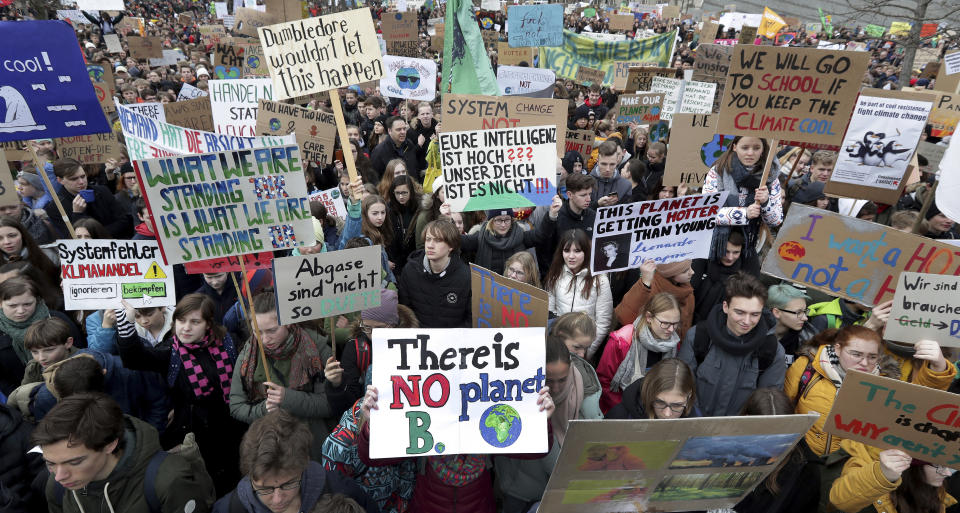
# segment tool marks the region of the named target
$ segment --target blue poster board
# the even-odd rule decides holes
[[[560,46],[564,44],[563,27],[563,4],[544,4],[540,5],[508,5],[508,31],[507,31],[509,47],[532,47],[545,46],[549,47]]]
[[[91,81],[73,27],[62,21],[28,21],[0,22],[0,128],[0,141],[12,141],[85,135],[110,132],[110,128],[99,103]]]

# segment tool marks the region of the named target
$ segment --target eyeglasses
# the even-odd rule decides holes
[[[509,225],[512,220],[512,218],[508,217],[499,217],[491,220],[491,222],[501,225]]]
[[[671,329],[675,329],[679,328],[681,321],[675,322],[669,322],[663,321],[658,318],[654,316],[654,319],[657,320],[661,328],[665,330]]]
[[[957,470],[947,467],[938,465],[934,467],[936,472],[939,475],[947,477],[952,476]]]
[[[848,356],[859,362],[860,361],[865,359],[869,363],[876,363],[880,358],[880,354],[865,354],[861,352],[857,351],[844,351]]]
[[[508,267],[507,272],[507,277],[512,277],[521,278],[525,277],[525,271],[521,269],[522,270],[516,270]]]
[[[680,403],[667,403],[664,401],[658,399],[653,401],[653,405],[654,409],[662,411],[668,408],[673,412],[679,414],[683,413],[687,405],[686,402]]]
[[[808,318],[808,314],[806,310],[800,310],[794,311],[783,309],[777,308],[779,311],[790,314],[794,315],[798,319]]]
[[[365,324],[361,320],[358,324],[358,326],[362,331],[368,335],[368,336],[372,334],[372,331],[373,327]]]
[[[278,490],[290,491],[299,488],[301,481],[300,477],[292,480],[275,487],[257,488],[253,488],[255,492],[258,496],[269,496],[274,494]]]

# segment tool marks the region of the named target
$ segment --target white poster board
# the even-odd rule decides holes
[[[61,281],[66,311],[122,308],[121,300],[125,300],[135,307],[171,306],[176,304],[172,266],[165,264],[157,242],[140,240],[68,239],[56,241],[55,246],[60,261]]]
[[[265,78],[254,78],[252,79],[210,80],[208,86],[214,125],[214,132],[229,135],[248,137],[256,135],[256,126],[259,99],[273,100],[273,87],[271,81]]]
[[[425,101],[431,101],[436,97],[437,73],[437,63],[431,59],[422,59],[387,55],[383,55],[384,73],[380,80],[380,91],[384,96],[391,97]]]

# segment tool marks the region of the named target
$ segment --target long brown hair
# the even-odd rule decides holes
[[[389,212],[390,208],[388,204],[382,197],[375,195],[369,195],[362,200],[361,207],[362,234],[370,239],[374,245],[379,244],[384,246],[388,246],[392,243],[393,233]],[[371,208],[379,204],[383,204],[385,211],[385,216],[384,223],[378,228],[373,226],[368,219],[368,213]]]
[[[40,274],[49,280],[53,280],[54,285],[58,284],[58,279],[60,275],[60,271],[41,249],[34,239],[18,220],[8,216],[0,217],[0,227],[7,227],[16,229],[20,234],[22,242],[22,247],[27,250],[27,255],[23,260],[27,261],[40,272]],[[0,251],[0,264],[6,263],[10,261],[15,261],[20,259],[18,254],[12,259]]]
[[[557,283],[565,267],[563,252],[575,244],[584,253],[583,266],[587,270],[586,277],[581,294],[584,299],[588,299],[591,294],[591,290],[599,287],[600,281],[590,272],[589,267],[591,260],[591,252],[590,239],[581,228],[566,230],[559,238],[552,262],[544,282],[545,290],[550,291]],[[571,280],[568,291],[574,286],[576,280]]]
[[[715,165],[716,173],[720,175],[727,172],[730,168],[732,159],[735,154],[735,147],[737,144],[744,136],[735,136],[728,150],[718,159]],[[771,150],[767,139],[759,138],[762,143],[763,151],[758,162],[759,166],[763,166],[766,160],[769,151]]]
[[[659,393],[677,390],[686,394],[688,398],[682,416],[687,418],[693,409],[696,401],[696,392],[695,379],[689,366],[684,362],[676,358],[666,358],[654,365],[643,378],[640,395],[644,412],[652,419],[656,417],[653,405]]]
[[[939,513],[942,509],[943,500],[946,493],[943,485],[936,487],[930,485],[926,482],[924,474],[924,465],[912,465],[902,473],[902,484],[889,494],[893,505],[898,513]]]
[[[216,340],[223,340],[226,334],[225,328],[217,322],[215,315],[215,306],[212,299],[208,295],[197,293],[192,293],[184,296],[176,305],[173,315],[174,321],[183,319],[186,315],[195,311],[199,311],[203,320],[206,322],[211,333]],[[172,329],[169,333],[173,333]]]

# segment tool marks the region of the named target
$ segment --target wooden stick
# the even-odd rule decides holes
[[[253,301],[250,284],[246,280],[246,270],[242,254],[239,258],[241,269],[246,288],[246,296],[249,302],[250,314],[250,318],[253,326],[252,337],[253,343],[257,345],[267,381],[272,382],[268,363],[265,355],[264,348],[258,337],[259,329],[253,309]]]
[[[931,187],[927,192],[921,209],[917,219],[914,224],[912,229],[912,233],[919,234],[920,228],[930,207],[933,203],[936,191],[939,184],[939,180],[935,180]]]
[[[352,146],[346,133],[346,125],[338,89],[334,88],[329,91],[335,119],[337,127],[337,132],[340,140],[345,162],[351,182],[355,181],[358,177],[356,166],[351,149],[347,144]],[[360,197],[354,197],[354,201],[359,201]]]
[[[59,211],[71,238],[76,239],[76,234],[73,225],[60,200],[58,195],[51,182],[32,144],[28,142],[28,146],[33,157],[37,172],[44,182],[49,192]]]
[[[336,321],[338,316],[334,316],[332,319],[331,332],[331,340],[332,354],[336,360]]]
[[[764,166],[762,175],[760,181],[760,186],[762,187],[766,186],[767,181],[772,161],[776,153],[776,149],[778,141],[775,139],[768,139],[768,154]]]
[[[792,179],[796,170],[799,166],[800,159],[806,150],[806,143],[801,143],[800,150],[795,159],[788,176],[787,181],[788,183]]]

